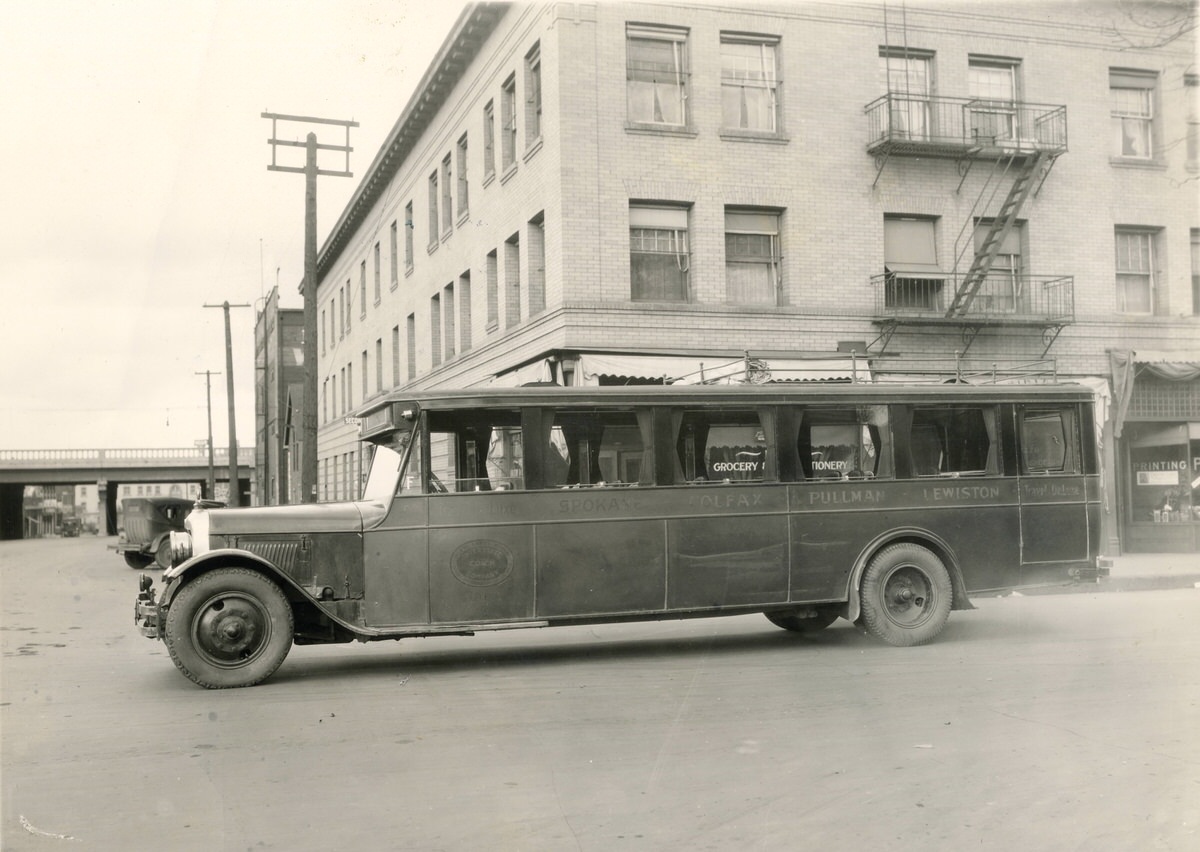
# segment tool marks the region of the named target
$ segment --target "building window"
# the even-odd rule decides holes
[[[687,59],[687,30],[629,25],[627,29],[627,104],[629,121],[634,124],[682,127],[687,125],[688,72]]]
[[[630,205],[631,298],[636,301],[689,301],[688,275],[690,259],[688,244],[688,209],[680,207]]]
[[[946,278],[937,261],[936,240],[936,220],[888,216],[884,222],[885,285],[884,304],[888,309],[913,309],[925,311],[940,311],[943,306],[943,285]]]
[[[1154,152],[1154,102],[1158,76],[1149,72],[1112,69],[1109,76],[1110,106],[1114,156],[1125,159],[1150,160]]]
[[[1192,315],[1200,315],[1200,229],[1191,229],[1190,236],[1191,280],[1192,288]]]
[[[891,135],[924,140],[930,137],[930,99],[933,91],[932,72],[933,55],[927,52],[881,48],[880,55],[880,69],[883,86],[888,96],[887,130]]]
[[[347,310],[347,296],[349,292],[350,284],[348,279],[345,286],[339,290],[338,296],[339,306],[339,312],[341,320],[339,331],[339,339],[344,339],[345,332],[349,322]]]
[[[723,128],[774,133],[778,131],[779,83],[777,65],[777,40],[773,38],[724,34],[721,36],[722,94]]]
[[[367,350],[363,350],[361,354],[361,397],[364,401],[369,395],[369,356]]]
[[[409,380],[415,379],[417,373],[416,364],[416,337],[415,314],[410,314],[406,317],[407,359],[407,375]]]
[[[328,335],[325,330],[326,313],[324,309],[321,310],[320,320],[321,354],[324,355],[326,342]]]
[[[971,303],[970,312],[1028,313],[1030,296],[1024,260],[1026,240],[1026,230],[1024,222],[1015,222],[998,249],[989,272]],[[994,220],[981,218],[976,225],[974,235],[974,247],[977,255],[987,250],[986,243]]]
[[[529,222],[527,255],[528,269],[528,307],[530,316],[540,312],[545,309],[545,237],[544,214],[540,212]]]
[[[439,240],[438,189],[438,174],[435,170],[429,177],[429,208],[428,212],[429,232],[429,240],[428,247],[431,251],[438,246]]]
[[[728,208],[725,214],[726,289],[728,301],[735,304],[756,304],[775,305],[779,304],[781,256],[779,240],[779,213],[768,211]]]
[[[382,338],[377,338],[375,345],[375,390],[377,393],[383,390],[383,361]]]
[[[471,324],[472,320],[471,307],[471,279],[469,269],[461,275],[458,280],[457,298],[459,309],[460,351],[465,352],[471,350]]]
[[[1186,148],[1186,159],[1187,167],[1191,172],[1200,169],[1200,75],[1193,73],[1184,74],[1184,86],[1188,101],[1188,108]]]
[[[321,396],[321,422],[325,423],[329,421],[328,403],[329,403],[329,379],[327,378],[322,381]]]
[[[442,334],[441,325],[442,321],[441,306],[441,294],[434,294],[430,300],[430,324],[432,365],[436,367],[442,362]]]
[[[447,360],[453,358],[456,352],[456,333],[455,292],[453,282],[444,288],[442,301],[443,305],[444,336],[445,356]]]
[[[526,147],[530,149],[541,136],[542,104],[540,49],[540,44],[534,47],[525,58],[525,82],[526,108],[525,112],[526,130]]]
[[[409,201],[406,205],[405,210],[404,226],[405,230],[405,266],[406,272],[410,273],[414,267],[414,236],[413,202]]]
[[[516,75],[508,77],[502,88],[501,125],[501,147],[502,169],[506,171],[515,164],[517,132],[516,109]]]
[[[400,371],[400,330],[399,325],[393,327],[391,336],[392,342],[392,387],[399,386],[401,382]]]
[[[461,221],[467,217],[469,209],[468,163],[468,141],[466,133],[457,142],[457,170],[458,216]]]
[[[498,271],[498,253],[494,250],[489,252],[486,259],[487,315],[487,329],[491,331],[497,329],[499,324]]]
[[[367,261],[364,259],[360,264],[360,285],[359,289],[360,303],[360,318],[366,316],[367,300]]]
[[[374,294],[374,304],[378,305],[381,300],[381,247],[380,243],[376,242],[373,249],[373,272]],[[363,310],[365,316],[365,303]]]
[[[346,398],[345,403],[343,407],[343,411],[348,411],[352,409],[354,405],[353,392],[353,363],[349,362],[346,368],[346,376],[343,388]]]
[[[519,324],[521,316],[521,279],[520,256],[520,240],[518,234],[514,234],[505,242],[504,249],[505,316],[506,327],[512,327]]]
[[[1018,114],[1016,109],[1017,93],[1017,61],[1011,60],[971,57],[968,66],[968,92],[970,99],[970,131],[973,138],[985,140],[992,143],[1018,139],[1030,135],[1017,126]]]
[[[484,172],[485,180],[493,176],[495,172],[495,128],[494,105],[490,100],[484,107],[483,135],[484,139]]]
[[[443,238],[447,237],[453,232],[453,217],[452,194],[453,190],[452,175],[452,166],[451,155],[447,154],[443,160],[441,170],[441,179],[442,229]]]
[[[1155,278],[1155,232],[1144,229],[1129,229],[1117,228],[1115,233],[1116,251],[1117,310],[1122,313],[1148,315],[1155,312],[1156,283]]]
[[[390,228],[389,240],[390,260],[390,288],[395,289],[398,284],[398,221],[392,221]]]

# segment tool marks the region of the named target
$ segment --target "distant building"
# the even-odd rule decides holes
[[[267,297],[257,315],[255,330],[256,436],[256,468],[257,494],[265,505],[276,505],[301,502],[299,470],[299,422],[292,428],[291,410],[299,411],[304,375],[303,352],[303,310],[299,308],[280,308],[278,290],[276,286]]]
[[[546,380],[572,385],[729,379],[744,361],[767,379],[964,379],[977,370],[1082,381],[1094,388],[1102,421],[1109,550],[1200,550],[1200,217],[1195,189],[1200,169],[1200,110],[1191,36],[1177,38],[1119,4],[909,3],[903,4],[473,4],[465,9],[320,250],[318,294],[318,484],[322,500],[356,496],[365,458],[352,415],[387,390]]]

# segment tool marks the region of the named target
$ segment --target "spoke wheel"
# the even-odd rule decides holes
[[[839,605],[821,605],[797,610],[768,612],[764,613],[765,617],[776,626],[789,631],[801,633],[816,633],[830,626],[838,617]]]
[[[181,589],[166,612],[165,637],[172,659],[183,674],[201,686],[219,688],[250,686],[270,676],[284,660],[293,642],[294,619],[291,606],[277,585],[265,576],[242,568],[221,568],[199,576]]]
[[[923,644],[933,639],[943,628],[948,618],[952,603],[952,589],[948,572],[939,558],[926,548],[914,544],[900,543],[885,548],[872,560],[865,573],[861,590],[862,623],[871,634],[891,645],[906,646]]]

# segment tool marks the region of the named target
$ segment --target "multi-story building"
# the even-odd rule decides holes
[[[1112,549],[1195,549],[1200,535],[1200,469],[1200,326],[1197,79],[1188,21],[1171,20],[1166,4],[1011,4],[924,4],[911,2],[724,5],[636,3],[473,4],[464,11],[324,244],[318,262],[319,491],[323,500],[356,494],[363,464],[353,416],[367,400],[393,388],[552,381],[573,384],[721,380],[753,363],[755,379],[881,380],[910,377],[969,381],[976,369],[1082,381],[1094,387],[1103,424],[1108,540]]]
[[[303,353],[303,309],[280,307],[278,287],[274,287],[257,312],[255,331],[256,494],[267,506],[301,502],[298,446],[299,413],[302,401],[304,374]]]

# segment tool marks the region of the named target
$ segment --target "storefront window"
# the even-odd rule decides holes
[[[1126,430],[1129,441],[1131,472],[1131,521],[1138,522],[1167,523],[1200,520],[1200,462],[1200,423],[1145,423],[1130,423]]]

